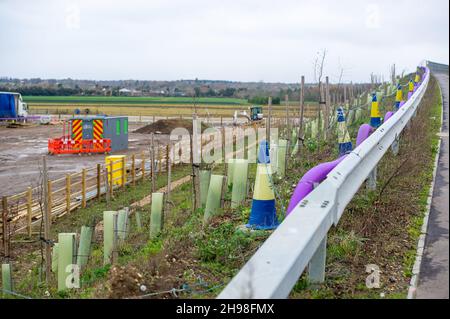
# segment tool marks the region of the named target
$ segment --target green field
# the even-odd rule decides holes
[[[89,109],[91,114],[125,115],[132,116],[191,116],[193,111],[194,104],[192,97],[143,97],[113,96],[24,96],[24,101],[28,103],[30,114],[72,114],[78,109],[80,110]],[[247,100],[234,98],[206,97],[196,99],[197,111],[197,115],[207,117],[214,116],[232,117],[235,111],[241,111],[248,110],[249,104]],[[286,105],[272,105],[272,115],[278,117],[286,117]],[[309,117],[316,114],[316,103],[307,103],[305,106],[305,116]],[[298,101],[291,101],[289,107],[291,116],[299,111]],[[268,114],[267,106],[263,106],[263,113]]]
[[[185,104],[193,104],[193,97],[140,97],[118,96],[24,96],[23,98],[25,102],[29,103],[62,104]],[[243,99],[231,98],[209,97],[196,98],[196,104],[221,105],[239,105],[248,104],[247,100]]]

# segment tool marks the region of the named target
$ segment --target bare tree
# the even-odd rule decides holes
[[[321,51],[317,52],[317,54],[314,63],[314,76],[315,82],[318,82],[320,87],[323,75],[323,70],[327,52],[326,48]]]

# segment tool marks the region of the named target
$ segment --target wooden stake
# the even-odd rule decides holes
[[[300,97],[300,117],[299,122],[298,141],[298,145],[300,148],[303,144],[302,142],[303,136],[303,129],[304,109],[304,97],[305,77],[303,76],[301,76],[301,80]],[[300,156],[302,152],[298,152],[299,156]]]
[[[171,188],[171,175],[172,167],[171,169],[172,164],[171,157],[170,159],[171,151],[169,145],[167,145],[167,186],[166,205],[166,211],[168,211],[168,204],[170,200]]]
[[[48,203],[49,215],[49,219],[51,222],[52,218],[52,208],[53,204],[52,197],[52,181],[50,180],[48,180],[48,187],[47,185],[48,193],[48,200],[47,198]],[[54,217],[55,221],[56,219],[56,214]]]
[[[113,188],[114,184],[113,177],[113,161],[110,161],[109,164],[109,169],[110,167],[109,174],[109,183],[110,199],[114,198],[113,197]]]
[[[288,94],[285,95],[286,109],[286,126],[285,131],[286,133],[285,138],[286,138],[288,142],[288,146],[290,144],[291,136],[292,132],[290,128],[289,109],[289,98]],[[289,147],[286,154],[289,156]]]
[[[157,142],[155,148],[156,148],[156,152],[158,155],[158,159],[154,159],[158,162],[155,165],[155,181],[157,181],[158,177],[160,172],[162,172],[163,154],[163,153],[159,147],[159,145]]]
[[[329,86],[329,78],[330,77],[326,76],[325,99],[325,122],[324,139],[326,140],[327,138],[329,126],[330,111]],[[345,86],[344,88],[344,93],[345,91]]]
[[[154,139],[154,135],[152,132],[151,137],[151,163],[150,167],[151,177],[151,189],[152,193],[155,192],[156,188],[155,177],[155,150]]]
[[[71,176],[70,174],[66,174],[66,209],[67,213],[70,213],[70,206],[71,188]]]
[[[197,116],[198,115],[194,114],[193,119],[193,124],[192,129],[193,127],[192,142],[192,165],[193,169],[194,189],[194,208],[197,209],[201,207],[200,191],[199,170],[199,163],[196,162],[196,160],[202,160],[198,158],[198,147],[197,124]]]
[[[3,243],[4,255],[5,257],[9,257],[10,253],[10,246],[9,231],[8,210],[8,200],[6,196],[2,196],[2,237]]]
[[[222,132],[221,136],[223,157],[223,161],[224,169],[223,176],[226,176],[227,172],[227,165],[226,154],[226,150],[225,145],[226,147],[225,133],[225,129],[226,128],[222,127]]]
[[[86,169],[82,169],[82,175],[81,188],[82,204],[82,208],[85,208],[86,206]]]
[[[347,101],[347,88],[346,84],[343,84],[343,88],[344,102],[345,104]]]
[[[109,204],[109,203],[111,199],[111,194],[109,188],[108,171],[106,166],[104,170],[105,182],[105,195],[107,204]]]
[[[266,123],[267,123],[266,130],[266,139],[270,145],[271,130],[271,126],[272,108],[272,98],[273,97],[269,96],[268,101],[268,117]]]
[[[126,184],[126,164],[125,157],[123,157],[121,161],[122,167],[122,177],[121,175],[122,188],[125,188]]]
[[[141,153],[141,159],[142,159],[141,163],[142,179],[144,182],[145,174],[145,155],[143,150]]]
[[[131,170],[132,184],[134,187],[135,185],[135,154],[132,154]]]
[[[169,154],[170,149],[168,143],[166,146],[166,172],[168,172],[169,166],[169,162],[170,152]]]
[[[97,164],[97,199],[100,199],[101,193],[101,164]]]
[[[32,188],[30,187],[28,187],[27,192],[27,224],[28,236],[31,237],[32,235]]]
[[[51,207],[49,201],[48,175],[46,158],[47,157],[43,156],[43,190],[44,210],[43,214],[44,224],[44,234],[45,256],[45,272],[46,280],[47,286],[50,282],[51,264],[51,253],[50,236],[51,214]]]
[[[193,190],[192,197],[192,206],[194,209],[195,210],[196,205],[195,198],[196,200],[195,187],[195,171],[194,167],[193,150],[193,134],[190,134],[190,162],[192,170],[192,192]],[[193,119],[194,121],[194,116]]]

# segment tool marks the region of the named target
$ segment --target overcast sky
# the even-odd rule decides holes
[[[396,63],[397,69],[411,71],[424,59],[449,63],[449,0],[376,0],[368,1],[354,0],[324,1],[278,0],[241,0],[237,1],[195,0],[191,1],[173,0],[32,0],[0,0],[0,76],[93,79],[99,80],[128,79],[154,80],[203,79],[249,81],[298,82],[301,75],[305,74],[307,83],[313,81],[313,64],[318,51],[328,49],[324,72],[336,83],[343,68],[343,81],[369,81],[371,72],[382,74],[388,78],[390,64]]]

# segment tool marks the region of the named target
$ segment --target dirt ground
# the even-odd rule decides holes
[[[176,128],[183,128],[188,130],[191,135],[192,133],[192,121],[184,119],[162,119],[146,126],[140,128],[135,131],[135,133],[140,133],[147,134],[154,133],[169,134]],[[207,128],[207,127],[202,121],[202,125],[201,129],[203,130]]]
[[[30,126],[17,128],[7,128],[0,125],[0,196],[7,196],[22,192],[29,186],[34,186],[38,185],[40,168],[42,164],[42,156],[47,154],[47,142],[49,138],[55,138],[62,135],[62,125],[34,125]],[[98,163],[104,163],[106,154],[97,154],[95,155],[53,155],[48,157],[49,179],[56,179],[62,177],[67,173],[77,172],[84,168],[88,168],[92,167]],[[134,133],[135,130],[146,124],[130,124],[129,131],[129,146],[128,150],[124,151],[113,152],[113,154],[121,154],[129,155],[143,151],[148,151],[150,135],[146,134]],[[155,135],[155,140],[165,145],[168,139],[165,135]]]

